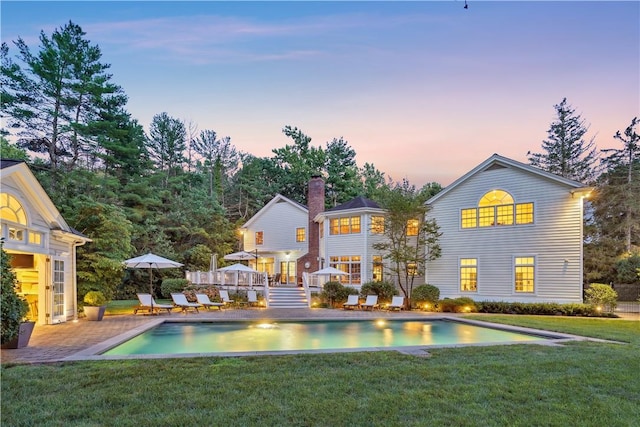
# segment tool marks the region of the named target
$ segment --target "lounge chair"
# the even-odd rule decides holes
[[[388,310],[402,310],[404,307],[404,297],[402,296],[393,296],[392,301],[387,307]]]
[[[147,310],[151,314],[155,314],[162,310],[167,310],[168,313],[171,313],[171,310],[176,307],[174,305],[160,304],[156,303],[151,294],[142,293],[138,293],[137,295],[140,304],[134,307],[134,315],[140,310]]]
[[[197,303],[192,303],[187,300],[185,295],[181,293],[172,293],[171,295],[174,305],[182,309],[182,312],[186,312],[191,309],[191,310],[195,310],[196,313],[199,313],[198,307],[201,307],[201,304]]]
[[[368,295],[366,299],[365,303],[361,304],[360,308],[364,310],[369,309],[373,310],[379,307],[379,305],[377,301],[379,296],[375,295]]]
[[[234,300],[231,300],[229,297],[228,291],[226,290],[220,290],[219,293],[221,299],[223,303],[229,305],[234,303]]]
[[[225,307],[225,304],[220,302],[212,302],[206,294],[195,294],[198,303],[200,304],[209,310],[212,308],[217,308],[220,310]]]
[[[359,296],[356,294],[352,295],[348,295],[348,299],[343,305],[343,309],[354,309],[359,307]]]
[[[257,294],[255,290],[249,290],[247,291],[248,305],[251,306],[258,306],[259,304],[259,302],[257,298]]]

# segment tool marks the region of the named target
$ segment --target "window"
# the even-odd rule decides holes
[[[350,232],[350,218],[346,217],[344,218],[340,218],[340,234],[349,234]]]
[[[385,229],[384,218],[385,217],[379,216],[372,216],[371,219],[371,230],[372,234],[383,234]]]
[[[40,246],[42,245],[42,233],[30,231],[28,235],[29,241],[29,243],[33,245]]]
[[[411,262],[407,263],[407,272],[408,276],[416,276],[417,274],[417,264],[414,262]]]
[[[462,209],[461,214],[461,224],[462,228],[477,228],[477,211],[476,207],[471,209]]]
[[[519,204],[516,204],[516,224],[529,224],[533,223],[533,203],[523,203]]]
[[[256,232],[255,233],[255,244],[258,245],[262,245],[264,244],[263,231],[258,231]]]
[[[528,224],[532,224],[534,219],[533,203],[523,203],[515,204],[512,196],[504,190],[492,190],[484,195],[480,200],[477,208],[469,208],[461,209],[460,217],[461,223],[461,228],[472,228],[483,227],[506,226]]]
[[[477,292],[477,259],[473,258],[467,259],[460,259],[460,290],[462,291]]]
[[[514,261],[515,267],[515,292],[530,293],[534,292],[535,276],[535,257],[516,257]]]
[[[411,219],[407,221],[407,236],[417,236],[418,234],[419,224],[419,220],[417,219]]]
[[[330,233],[331,235],[335,235],[340,234],[339,221],[339,219],[331,219],[330,222]]]
[[[383,260],[382,256],[376,255],[374,255],[373,257],[372,278],[373,282],[379,282],[383,280]]]
[[[354,234],[360,233],[361,229],[361,221],[360,216],[355,216],[351,217],[351,233]]]
[[[0,193],[0,218],[9,221],[22,225],[27,225],[26,213],[24,209],[18,199],[11,195],[6,193]]]
[[[296,242],[305,242],[306,240],[306,229],[303,227],[298,227],[300,228],[296,228]]]
[[[332,256],[330,259],[330,266],[336,268],[349,274],[350,275],[331,276],[330,280],[336,280],[343,284],[361,284],[361,256]]]
[[[348,217],[334,218],[330,220],[330,235],[345,234],[355,234],[360,233],[361,227],[361,220],[360,216],[354,216]]]

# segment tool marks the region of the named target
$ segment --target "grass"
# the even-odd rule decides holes
[[[630,344],[578,342],[557,346],[523,345],[434,349],[426,359],[392,352],[300,355],[237,358],[211,358],[80,362],[33,366],[2,366],[2,420],[14,426],[184,425],[334,426],[338,425],[397,426],[445,425],[452,426],[636,426],[640,415],[640,323],[620,320],[519,316],[477,316],[485,320],[594,336],[624,341]]]

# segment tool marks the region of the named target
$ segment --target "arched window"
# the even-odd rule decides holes
[[[478,205],[479,207],[511,204],[515,203],[513,198],[508,192],[501,190],[493,190],[486,193],[480,200]]]
[[[522,203],[516,204],[513,197],[507,192],[503,190],[495,189],[484,194],[479,201],[477,208],[461,209],[461,228],[468,228],[517,225],[533,223],[533,203]]]
[[[0,217],[1,219],[26,226],[27,222],[26,213],[23,207],[17,198],[7,193],[0,193]]]

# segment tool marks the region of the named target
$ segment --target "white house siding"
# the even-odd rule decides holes
[[[509,167],[479,172],[433,203],[429,216],[436,219],[442,233],[440,240],[442,257],[427,264],[426,282],[440,288],[442,298],[468,296],[476,300],[493,300],[535,302],[582,302],[582,200],[580,196],[571,196],[571,187],[525,170]],[[500,189],[509,192],[517,203],[534,202],[534,224],[464,229],[460,227],[460,209],[477,207],[478,202],[485,193],[495,189]],[[515,256],[535,256],[535,293],[516,293],[514,289],[514,260]],[[478,262],[478,292],[461,292],[459,281],[459,258],[476,258]]]
[[[257,248],[259,252],[263,251],[298,250],[301,254],[307,252],[307,242],[296,242],[296,228],[304,227],[308,239],[308,218],[307,213],[287,202],[283,201],[272,205],[259,216],[255,217],[255,221],[250,224],[244,237],[244,247],[246,251],[251,251]],[[255,245],[255,232],[263,231],[264,240],[262,245]]]
[[[331,235],[329,232],[329,223],[331,218],[337,218],[347,216],[357,216],[359,212],[349,211],[339,211],[330,216],[326,216],[323,223],[324,227],[324,236],[320,241],[320,255],[324,261],[324,266],[329,266],[331,257],[342,256],[361,256],[361,284],[371,281],[373,276],[372,267],[372,256],[380,254],[372,248],[373,244],[383,239],[382,235],[374,234],[370,233],[371,219],[371,215],[366,213],[360,214],[361,218],[361,233]],[[375,215],[382,215],[378,211]]]

